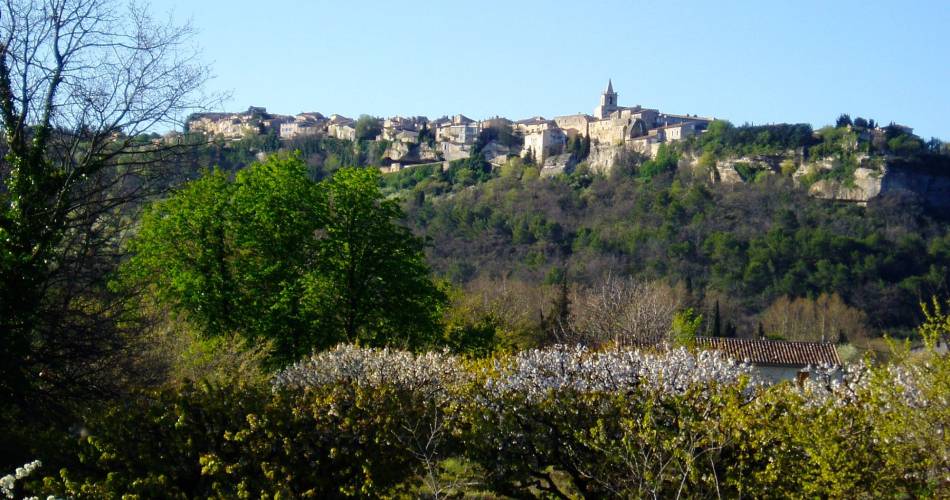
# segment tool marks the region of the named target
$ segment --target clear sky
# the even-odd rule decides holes
[[[623,106],[639,104],[673,113],[688,113],[727,119],[734,123],[809,122],[817,127],[832,122],[841,113],[912,126],[919,135],[950,140],[950,0],[694,1],[428,1],[152,0],[155,14],[171,12],[176,21],[190,20],[199,31],[198,41],[216,74],[212,89],[232,92],[227,110],[242,110],[253,104],[286,115],[308,110],[354,116],[364,113],[380,116],[465,114],[475,119],[499,115],[515,119],[593,111],[609,77]]]

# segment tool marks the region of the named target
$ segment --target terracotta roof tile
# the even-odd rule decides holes
[[[739,361],[746,361],[754,365],[780,365],[801,366],[826,364],[835,365],[841,365],[834,343],[808,342],[792,342],[776,340],[727,338],[717,337],[697,337],[697,345],[701,348],[717,350]]]

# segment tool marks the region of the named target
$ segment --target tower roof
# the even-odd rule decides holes
[[[612,79],[609,79],[607,89],[605,90],[605,94],[613,94],[614,92],[612,85]]]

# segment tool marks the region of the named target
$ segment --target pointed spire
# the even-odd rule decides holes
[[[612,85],[612,79],[609,79],[608,84],[608,86],[605,92],[607,94],[612,94],[614,93]]]

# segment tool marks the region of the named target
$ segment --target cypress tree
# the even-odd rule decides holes
[[[717,299],[715,303],[713,317],[712,330],[711,335],[715,337],[720,337],[722,334],[720,308],[719,300]]]

